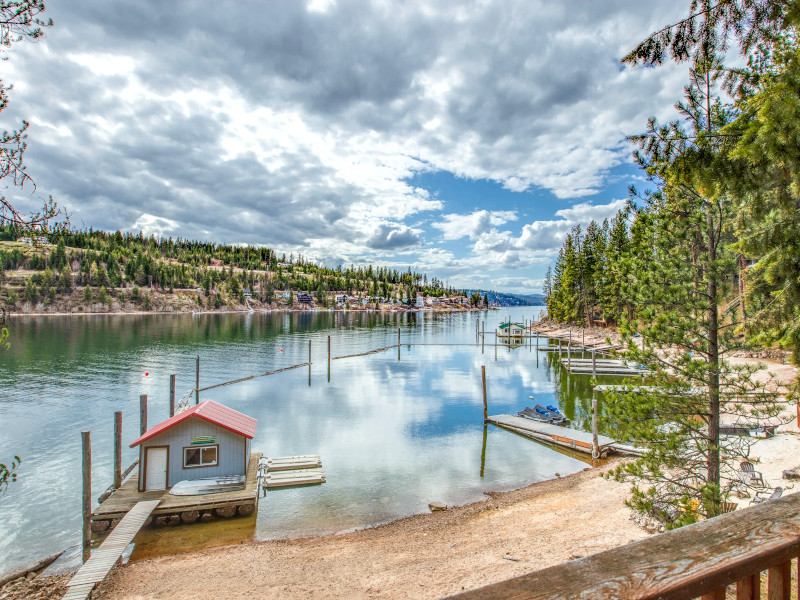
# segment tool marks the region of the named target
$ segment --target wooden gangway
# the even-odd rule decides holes
[[[78,571],[68,584],[69,590],[62,600],[77,600],[89,598],[92,590],[96,584],[104,580],[110,570],[116,563],[161,500],[139,501],[122,519],[117,526],[83,566]]]

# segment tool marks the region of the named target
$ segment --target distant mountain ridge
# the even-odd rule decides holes
[[[501,306],[545,306],[544,297],[540,294],[515,294],[483,290],[476,290],[467,290],[468,295],[478,292],[482,297],[487,295],[489,302],[496,302]]]

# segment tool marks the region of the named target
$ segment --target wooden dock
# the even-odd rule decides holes
[[[487,421],[498,426],[510,429],[527,436],[539,440],[552,443],[590,454],[592,453],[592,434],[570,428],[544,423],[537,422],[523,417],[502,414],[488,417]],[[601,454],[608,451],[615,441],[608,436],[598,435],[598,444]]]
[[[574,358],[570,357],[560,359],[561,364],[572,374],[624,375],[627,376],[645,376],[651,374],[651,370],[631,366],[626,362],[621,360],[582,358]]]
[[[262,453],[251,453],[247,471],[245,489],[204,495],[184,496],[171,495],[167,490],[138,492],[138,474],[135,470],[124,484],[96,508],[91,517],[94,531],[102,531],[102,522],[108,523],[122,518],[140,501],[160,500],[160,504],[152,512],[152,517],[179,515],[184,513],[207,511],[220,509],[230,511],[242,507],[240,514],[252,513],[256,509],[258,464]]]
[[[90,598],[91,592],[96,584],[104,580],[110,570],[114,566],[161,500],[160,499],[141,501],[131,508],[113,531],[77,572],[67,585],[69,589],[63,600],[80,600]]]
[[[592,434],[587,432],[550,424],[538,422],[521,417],[503,414],[488,417],[487,422],[533,439],[558,445],[592,455]],[[627,455],[641,455],[642,449],[620,443],[607,436],[598,435],[598,446],[601,457],[605,457],[610,452],[614,452]]]

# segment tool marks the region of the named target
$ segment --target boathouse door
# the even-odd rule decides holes
[[[165,490],[167,486],[167,463],[168,451],[167,447],[150,447],[146,449],[146,468],[145,475],[146,485],[145,487],[146,491],[157,490]]]

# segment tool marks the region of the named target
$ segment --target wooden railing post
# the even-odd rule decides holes
[[[768,600],[790,600],[791,596],[791,561],[787,561],[768,569]]]

